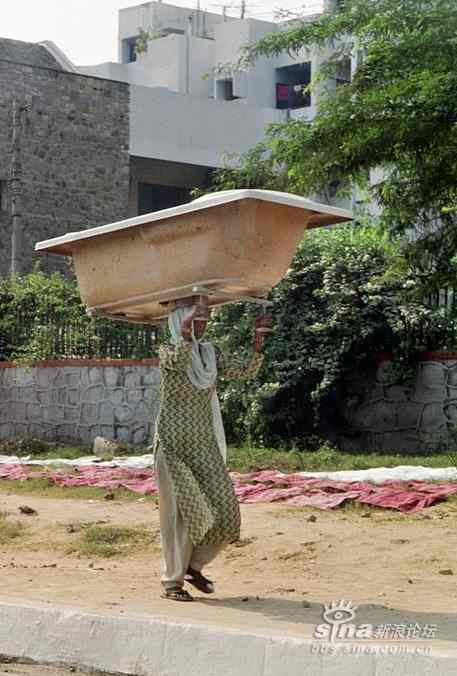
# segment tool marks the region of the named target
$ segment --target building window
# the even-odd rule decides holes
[[[297,64],[276,69],[276,107],[279,109],[296,109],[311,106],[311,95],[306,89],[311,81],[311,62]]]
[[[241,97],[234,96],[233,89],[233,78],[225,78],[223,79],[216,80],[216,85],[215,98],[221,100],[225,100],[229,101],[234,100]]]
[[[138,35],[136,37],[123,40],[122,43],[122,59],[123,63],[131,63],[137,61],[136,43]]]
[[[138,183],[138,215],[145,214],[183,204],[190,201],[190,189],[182,187],[157,184]]]
[[[0,210],[1,212],[5,212],[9,210],[8,197],[8,185],[7,181],[4,180],[0,180]]]
[[[351,58],[345,58],[340,61],[337,65],[336,74],[335,72],[336,87],[345,85],[350,84],[351,80]]]

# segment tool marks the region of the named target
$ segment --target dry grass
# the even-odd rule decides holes
[[[7,516],[9,516],[7,512],[0,512],[0,545],[7,545],[11,543],[16,541],[20,537],[24,536],[26,528],[22,523],[10,521]]]
[[[144,500],[153,502],[157,501],[157,496],[149,495],[141,495],[132,491],[122,488],[114,489],[114,490],[89,486],[85,486],[65,487],[56,485],[46,478],[32,478],[24,481],[16,480],[0,480],[0,494],[7,494],[36,496],[61,499],[104,500],[108,494],[112,500],[129,500],[134,501],[144,497]]]
[[[111,557],[137,554],[150,548],[158,546],[158,538],[150,529],[144,526],[135,527],[117,526],[109,525],[81,524],[81,528],[75,537],[74,541],[65,548],[67,554],[74,554],[89,557],[111,558]]]

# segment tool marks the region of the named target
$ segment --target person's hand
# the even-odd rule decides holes
[[[272,325],[273,321],[272,316],[268,314],[264,314],[256,318],[255,325],[255,334],[254,339],[253,348],[255,352],[261,352],[263,345],[264,338],[268,335],[272,333]]]
[[[189,316],[182,321],[181,326],[181,334],[184,340],[190,341],[192,337],[192,324],[195,316],[196,310],[194,310]]]
[[[209,311],[208,302],[206,297],[201,296],[195,299],[195,307],[193,312],[188,317],[184,319],[181,325],[181,334],[185,341],[191,340],[192,334],[192,323],[196,320],[208,321],[209,315]]]

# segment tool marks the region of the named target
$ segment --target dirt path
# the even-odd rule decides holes
[[[5,664],[0,661],[0,676],[79,676],[83,676],[81,671],[74,669],[65,669],[56,667],[40,665],[33,665],[13,663],[9,663]]]
[[[359,605],[357,621],[373,623],[437,623],[439,640],[457,642],[457,502],[443,503],[414,516],[404,516],[392,511],[355,509],[326,512],[277,504],[242,505],[243,530],[240,545],[228,547],[207,571],[216,582],[218,592],[209,598],[196,593],[197,603],[177,604],[160,598],[159,563],[158,511],[155,505],[140,500],[132,502],[65,500],[2,494],[0,498],[0,510],[9,512],[8,520],[21,522],[27,525],[27,536],[16,539],[14,544],[0,545],[0,601],[36,601],[77,607],[101,613],[118,614],[132,613],[183,618],[191,621],[302,635],[321,622],[322,604],[345,598]],[[97,521],[118,526],[137,526],[146,524],[153,534],[155,543],[141,553],[108,559],[98,559],[66,554],[65,549],[78,534],[67,532],[68,524]],[[23,515],[17,508],[25,503],[39,512],[34,516]]]

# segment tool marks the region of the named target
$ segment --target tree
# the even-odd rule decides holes
[[[398,360],[408,363],[411,353],[418,349],[446,349],[455,344],[456,317],[447,317],[438,309],[432,309],[423,302],[420,286],[414,273],[405,276],[398,246],[373,227],[358,223],[307,232],[287,274],[271,295],[275,328],[266,345],[264,366],[255,384],[228,383],[221,393],[228,433],[232,440],[241,441],[246,434],[258,443],[305,443],[308,436],[318,432],[337,442],[346,425],[344,404],[348,401],[348,383],[357,373],[362,385],[372,382],[368,376],[376,367],[376,357],[382,352],[393,352]],[[226,350],[237,354],[251,344],[252,314],[258,311],[250,305],[238,304],[221,308],[215,313],[210,326],[211,337]]]
[[[344,0],[337,8],[312,21],[297,20],[286,30],[271,34],[243,49],[237,67],[246,69],[261,56],[274,56],[286,51],[293,55],[308,47],[330,48],[331,54],[318,73],[316,78],[323,83],[334,75],[341,59],[357,53],[360,62],[351,82],[344,86],[329,89],[320,98],[317,115],[310,123],[299,119],[272,126],[263,145],[258,150],[258,187],[262,187],[262,175],[266,171],[271,181],[271,169],[280,169],[282,186],[286,177],[289,191],[308,195],[336,183],[346,187],[354,184],[369,189],[382,208],[381,222],[393,233],[409,233],[413,227],[419,236],[405,250],[425,286],[434,289],[455,278],[456,267],[453,259],[457,251],[457,111],[455,99],[457,88],[457,3],[453,0]],[[217,177],[241,185],[245,165],[242,160],[240,167]],[[374,186],[370,186],[370,175],[381,167],[382,179]],[[218,188],[223,187],[225,180],[219,180]]]

